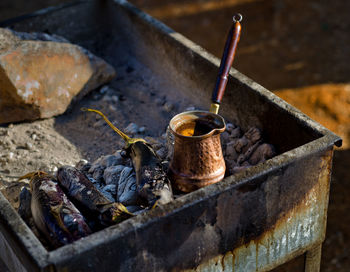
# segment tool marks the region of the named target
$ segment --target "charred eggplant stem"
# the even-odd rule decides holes
[[[90,217],[93,222],[98,217],[98,225],[108,226],[122,221],[133,216],[123,204],[109,201],[100,191],[98,191],[91,181],[82,172],[75,168],[70,166],[64,166],[59,168],[57,174],[58,183],[63,187],[66,194],[70,197],[77,207],[79,207],[83,214],[88,218]]]
[[[31,210],[33,219],[36,226],[54,247],[58,247],[72,242],[88,235],[92,233],[83,216],[80,212],[67,197],[54,178],[50,175],[41,171],[29,173],[19,178],[19,180],[26,179],[30,179],[30,185],[32,194],[31,203]]]
[[[136,173],[136,181],[138,196],[139,194],[140,204],[149,206],[150,207],[154,207],[159,204],[164,204],[173,200],[173,196],[170,182],[161,164],[161,161],[151,146],[142,138],[131,138],[114,126],[100,111],[92,109],[82,108],[83,111],[87,111],[94,112],[102,116],[109,126],[123,138],[126,144],[125,149],[132,160],[134,169]]]
[[[84,111],[94,112],[100,115],[106,122],[115,132],[122,137],[125,142],[127,146],[125,147],[127,147],[132,144],[139,141],[143,142],[147,142],[144,139],[140,138],[132,138],[127,135],[120,130],[111,123],[105,115],[101,112],[97,110],[83,107],[81,110]]]
[[[49,176],[49,174],[43,171],[38,170],[38,171],[28,173],[18,178],[18,181],[20,181],[25,179],[29,179],[30,183],[29,184],[31,192],[32,190],[32,180],[36,177],[40,177],[38,178],[45,176]],[[53,178],[52,175],[51,177]]]

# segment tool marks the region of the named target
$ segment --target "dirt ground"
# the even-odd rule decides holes
[[[177,0],[132,0],[133,3],[208,50],[220,58],[233,13],[239,12],[243,15],[242,34],[234,64],[235,68],[295,106],[317,121],[343,137],[344,141],[343,148],[335,150],[328,218],[327,236],[323,247],[321,271],[337,271],[344,272],[350,270],[350,218],[346,210],[350,207],[350,188],[347,183],[350,179],[350,173],[348,169],[350,162],[350,86],[348,77],[350,73],[350,34],[350,18],[348,14],[350,2],[344,0],[336,1],[314,0],[307,1],[299,0]],[[0,4],[0,21],[51,5],[68,1],[56,0],[44,1],[2,0]],[[303,258],[301,257],[273,271],[302,271]],[[70,145],[68,137],[55,140],[64,145]],[[22,132],[32,138],[33,126]],[[22,153],[31,153],[30,148],[24,146]],[[39,125],[44,128],[50,125],[48,120]],[[19,138],[18,142],[25,142],[25,138]],[[45,146],[45,139],[38,138]]]

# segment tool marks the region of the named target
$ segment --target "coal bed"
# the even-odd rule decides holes
[[[109,85],[97,90],[71,106],[68,112],[55,118],[1,128],[1,138],[9,142],[4,148],[14,145],[8,140],[17,132],[24,131],[34,142],[32,148],[40,151],[50,143],[56,143],[50,150],[50,156],[30,151],[30,146],[13,150],[22,154],[21,168],[3,160],[6,170],[1,172],[2,190],[0,197],[1,212],[0,255],[11,271],[106,271],[111,269],[121,271],[217,270],[248,271],[267,271],[303,253],[313,256],[319,251],[325,234],[333,145],[341,145],[341,139],[236,70],[232,69],[220,114],[233,125],[224,138],[226,161],[233,160],[237,165],[230,167],[223,181],[177,198],[173,201],[101,230],[70,244],[51,250],[45,248],[15,210],[18,206],[18,197],[21,186],[15,184],[17,178],[25,171],[37,171],[45,157],[48,169],[54,172],[56,167],[66,164],[74,164],[81,159],[92,161],[115,152],[123,146],[122,140],[97,116],[80,112],[81,107],[96,108],[104,112],[116,126],[145,138],[158,147],[159,155],[166,157],[164,146],[165,134],[169,121],[175,114],[190,109],[208,109],[211,94],[218,68],[219,61],[197,45],[135,8],[125,1],[80,1],[75,4],[48,10],[7,22],[7,26],[17,31],[54,33],[82,46],[109,62],[117,70],[117,77]],[[254,139],[261,131],[265,142],[273,145],[277,155],[265,161],[256,160],[250,168],[247,164],[258,147],[250,151],[249,156],[237,154],[238,149],[247,151],[248,139]],[[310,257],[306,267],[317,266],[317,259]],[[17,201],[12,206],[4,195]]]

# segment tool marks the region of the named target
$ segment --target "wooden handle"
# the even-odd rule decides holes
[[[216,82],[212,97],[212,103],[220,104],[227,84],[228,76],[231,67],[234,59],[235,53],[240,37],[241,30],[241,26],[240,22],[242,19],[242,14],[237,14],[233,16],[233,24],[230,30],[228,35],[220,65],[219,71]]]

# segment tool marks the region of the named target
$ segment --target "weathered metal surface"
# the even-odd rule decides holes
[[[263,130],[267,141],[275,144],[280,155],[217,183],[188,194],[160,207],[93,234],[83,239],[49,252],[41,244],[4,197],[0,194],[0,235],[1,258],[6,259],[11,271],[121,271],[175,271],[184,270],[215,271],[221,269],[225,271],[266,271],[322,243],[325,232],[333,145],[341,145],[341,139],[256,83],[231,68],[229,81],[220,112],[224,117],[236,123],[244,129],[254,125]],[[197,105],[207,108],[218,69],[219,60],[185,38],[133,7],[125,1],[88,1],[79,5],[42,14],[11,26],[18,31],[48,31],[62,36],[95,52],[99,52],[108,62],[116,65],[122,62],[135,61],[149,68],[155,76],[147,82],[152,87],[165,90],[166,95],[180,101],[186,99],[196,101]]]
[[[194,271],[267,271],[301,254],[311,247],[310,252],[307,254],[306,265],[306,271],[316,271],[318,265],[319,270],[320,252],[320,246],[325,236],[328,199],[332,152],[327,152],[320,162],[320,171],[318,177],[318,181],[306,194],[304,198],[289,211],[285,214],[268,230],[259,237],[222,255],[216,257],[198,266]],[[317,248],[311,248],[315,244]]]

